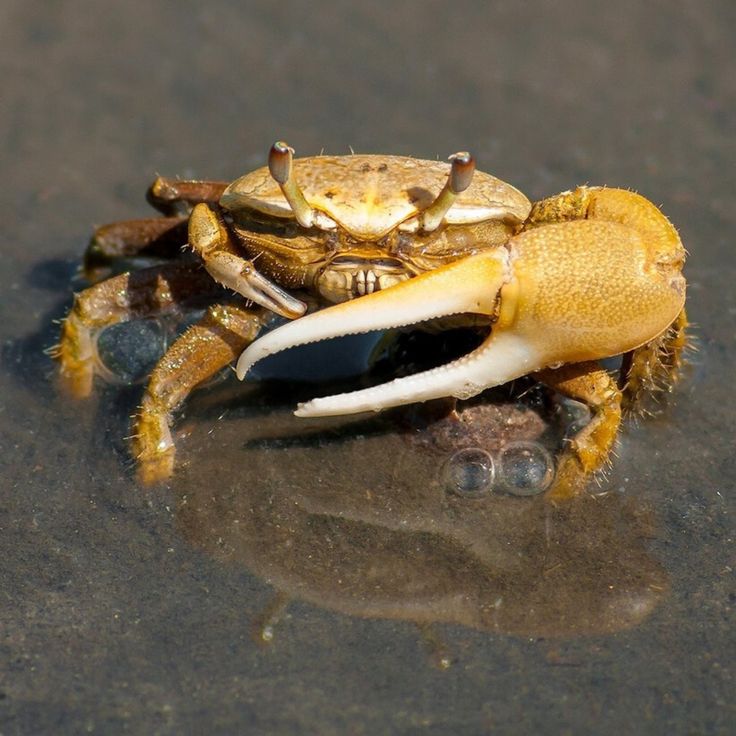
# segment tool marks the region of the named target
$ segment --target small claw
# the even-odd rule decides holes
[[[244,295],[256,303],[286,318],[293,319],[300,317],[306,312],[307,305],[278,286],[261,274],[249,261],[247,266],[241,271],[242,283],[247,286],[249,293]]]
[[[264,357],[292,347],[335,337],[409,325],[438,317],[464,313],[494,315],[497,305],[499,291],[508,278],[508,254],[504,248],[478,254],[426,273],[391,287],[322,310],[280,327],[252,343],[241,355],[237,365],[237,375],[242,380],[253,365]]]
[[[260,273],[251,262],[229,252],[218,252],[208,256],[206,260],[206,268],[218,282],[240,294],[246,298],[282,316],[292,319],[299,317],[306,311],[306,304],[293,296],[272,282]]]
[[[223,222],[213,210],[204,203],[199,203],[193,210],[189,220],[189,242],[194,250],[199,253],[209,274],[219,283],[252,301],[280,315],[291,319],[301,316],[306,310],[306,305],[259,273],[251,261],[246,260],[239,255]]]

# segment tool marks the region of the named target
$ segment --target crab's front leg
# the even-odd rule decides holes
[[[685,308],[665,332],[650,342],[623,356],[619,379],[619,383],[623,396],[623,412],[644,414],[648,413],[647,400],[659,392],[671,390],[678,379],[683,360],[683,353],[687,346],[687,332],[688,322]]]
[[[255,339],[269,315],[265,310],[247,308],[243,306],[221,304],[210,307],[204,317],[177,339],[160,360],[151,374],[139,412],[135,419],[132,435],[132,450],[138,464],[138,477],[145,485],[166,480],[173,473],[175,449],[170,429],[172,413],[182,403],[195,387],[208,379],[234,360],[245,347]]]

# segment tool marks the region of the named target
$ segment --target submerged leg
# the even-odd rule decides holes
[[[595,361],[562,366],[558,369],[546,369],[535,374],[535,378],[559,393],[584,403],[592,410],[593,416],[588,425],[571,438],[559,461],[555,479],[546,496],[553,500],[570,498],[582,490],[588,477],[600,469],[608,459],[613,447],[621,421],[621,394],[610,375]]]
[[[61,364],[61,378],[66,389],[76,398],[83,398],[91,393],[93,379],[98,361],[96,345],[96,334],[102,329],[114,324],[155,314],[172,307],[192,296],[218,293],[219,288],[204,270],[191,264],[172,264],[123,274],[101,282],[75,295],[74,304],[63,325],[60,343],[55,352]]]
[[[141,482],[148,484],[166,480],[173,471],[175,450],[170,430],[171,414],[186,398],[196,386],[209,378],[235,359],[239,354],[258,334],[262,326],[265,312],[234,305],[216,305],[211,307],[201,321],[189,328],[166,352],[152,372],[133,431],[133,452],[138,462],[138,472]]]
[[[619,385],[623,394],[623,409],[627,412],[646,412],[643,404],[647,397],[659,391],[668,390],[677,382],[682,362],[682,354],[686,345],[686,330],[688,323],[684,308],[673,323],[658,337],[624,356],[619,377]]]

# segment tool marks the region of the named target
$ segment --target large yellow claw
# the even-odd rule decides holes
[[[585,218],[550,222],[525,229],[502,247],[474,255],[388,289],[320,311],[286,325],[257,340],[241,355],[237,370],[241,380],[253,364],[264,357],[287,348],[332,337],[406,325],[451,314],[487,315],[492,324],[491,334],[477,350],[448,365],[360,391],[318,399],[298,406],[298,416],[325,416],[370,411],[447,396],[467,398],[489,388],[542,369],[608,357],[633,350],[665,331],[683,309],[686,286],[681,271],[685,253],[675,231],[656,207],[640,196],[620,190],[585,189]]]

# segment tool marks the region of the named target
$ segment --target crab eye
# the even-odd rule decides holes
[[[458,152],[449,157],[451,165],[447,180],[443,188],[432,202],[419,213],[413,221],[423,233],[431,233],[439,227],[445,216],[461,193],[465,191],[471,184],[475,170],[475,162],[472,156],[467,152]]]

